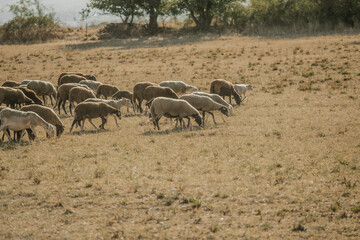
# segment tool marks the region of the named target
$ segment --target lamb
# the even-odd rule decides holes
[[[245,94],[247,90],[252,90],[252,88],[253,90],[252,85],[248,84],[234,84],[235,89],[238,94],[242,97],[242,101],[243,100],[247,97],[246,96]]]
[[[233,96],[234,97],[237,104],[238,105],[240,105],[241,101],[241,97],[240,96],[236,91],[232,83],[222,79],[215,79],[211,84],[210,93],[214,93],[219,95],[223,97],[225,100],[225,96],[229,96],[229,102],[231,105],[231,96]]]
[[[18,89],[22,91],[25,95],[26,96],[32,100],[35,104],[43,105],[43,103],[39,97],[37,96],[35,92],[31,90],[26,88],[27,87],[18,87],[15,89]]]
[[[174,92],[179,94],[179,93],[183,94],[187,92],[191,92],[190,93],[198,91],[198,88],[194,86],[190,85],[187,84],[182,81],[164,81],[159,83],[159,85],[163,87],[167,87],[171,88]]]
[[[229,112],[227,107],[214,101],[210,97],[192,94],[186,94],[180,97],[180,99],[186,100],[188,102],[196,109],[199,111],[202,111],[203,115],[203,127],[205,122],[205,120],[204,122],[206,112],[213,116],[213,119],[215,125],[216,123],[213,113],[210,111],[218,110],[223,114],[227,116],[229,116]]]
[[[147,82],[140,82],[135,85],[133,91],[133,104],[138,107],[138,108],[141,114],[143,110],[142,111],[141,105],[144,98],[144,94],[143,93],[146,87],[151,86],[157,85],[155,83]],[[136,99],[139,103],[138,106],[136,101]]]
[[[29,89],[34,91],[38,96],[43,98],[43,101],[45,105],[46,103],[45,96],[49,96],[49,97],[51,101],[51,105],[53,105],[53,101],[52,98],[56,99],[56,96],[57,92],[53,84],[47,81],[35,80],[31,80],[27,85],[26,87]]]
[[[95,92],[96,92],[99,86],[103,84],[102,83],[97,81],[89,80],[82,80],[78,83],[81,84],[86,85],[90,88]]]
[[[158,97],[150,101],[151,103],[150,112],[151,110],[151,119],[153,122],[155,130],[157,126],[160,131],[159,123],[160,117],[164,116],[168,118],[179,118],[181,124],[183,118],[188,118],[188,128],[190,123],[190,116],[193,117],[200,127],[202,123],[202,118],[199,112],[192,106],[186,101],[181,99],[175,99],[163,97]]]
[[[3,83],[2,86],[3,87],[17,87],[21,84],[20,83],[13,81],[7,81]]]
[[[170,98],[177,99],[179,98],[175,92],[170,88],[169,87],[153,86],[150,86],[146,87],[143,93],[144,99],[148,101],[149,101],[154,98],[159,97],[166,97]]]
[[[233,107],[232,105],[228,103],[222,98],[217,94],[213,94],[202,92],[195,92],[192,94],[198,95],[205,96],[209,97],[216,102],[223,105],[227,107],[229,112],[229,115],[232,115],[233,113]],[[225,121],[222,114],[221,116],[222,118],[224,122],[226,122]]]
[[[31,111],[36,113],[46,121],[56,127],[56,136],[59,137],[63,132],[65,128],[64,125],[60,119],[52,109],[48,107],[35,104],[31,105],[25,106],[20,109],[22,111],[27,112]]]
[[[70,129],[70,133],[71,132],[75,124],[76,124],[80,125],[82,130],[84,130],[84,124],[86,119],[89,119],[89,121],[97,130],[97,128],[93,123],[91,119],[100,117],[102,119],[102,123],[100,126],[101,129],[104,129],[104,126],[107,121],[106,117],[110,114],[115,114],[120,120],[121,118],[121,112],[117,109],[105,103],[99,102],[101,103],[86,102],[82,102],[84,103],[81,103],[75,108],[74,119]],[[81,121],[83,121],[83,123],[81,126]]]
[[[72,114],[72,106],[74,105],[73,102],[80,103],[84,101],[89,98],[94,98],[96,97],[93,91],[92,90],[88,90],[84,88],[80,87],[73,87],[69,92],[69,99],[70,105],[69,107],[71,116]]]
[[[133,111],[135,112],[135,106],[133,102],[133,93],[130,92],[125,90],[119,90],[119,91],[115,93],[112,97],[112,99],[116,100],[124,98],[126,99],[130,99],[132,107],[133,107]]]
[[[8,106],[10,105],[13,109],[15,106],[15,104],[20,104],[24,103],[26,104],[30,104],[34,103],[30,98],[26,97],[24,93],[21,90],[7,87],[0,87],[0,106],[3,102],[4,103]]]
[[[65,107],[66,102],[69,98],[69,93],[72,88],[77,87],[81,87],[86,89],[91,90],[88,86],[76,83],[71,83],[67,84],[64,84],[60,86],[58,90],[56,102],[54,108],[57,106],[58,106],[58,110],[60,115],[60,106],[62,103],[62,107],[66,115],[67,113]]]
[[[85,102],[102,102],[107,104],[119,110],[122,108],[120,107],[126,106],[128,110],[128,108],[134,106],[130,103],[132,102],[128,99],[123,98],[119,100],[110,100],[95,98],[89,98],[84,101]],[[118,125],[116,117],[114,115],[115,122],[118,128],[119,125]]]
[[[58,82],[58,87],[62,85],[62,84],[71,83],[78,83],[83,80],[87,80],[84,76],[76,75],[65,75],[61,77]]]
[[[117,91],[118,93],[119,89],[113,85],[103,84],[98,87],[96,97],[99,98],[103,95],[106,100],[107,98],[113,96]]]
[[[91,75],[86,75],[82,73],[68,72],[66,73],[62,73],[59,75],[58,82],[58,86],[61,85],[60,80],[63,76],[68,75],[76,75],[81,76],[87,79],[88,80],[96,81],[96,80],[95,76]]]
[[[0,112],[0,131],[3,131],[8,137],[9,141],[13,141],[10,136],[8,130],[17,131],[22,131],[26,129],[30,129],[34,135],[37,139],[37,135],[35,130],[36,126],[40,126],[44,128],[49,137],[54,137],[54,126],[47,122],[36,113],[34,112],[25,112],[17,110],[11,109],[5,109]],[[19,140],[21,143],[21,138]]]

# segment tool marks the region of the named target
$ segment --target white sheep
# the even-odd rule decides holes
[[[78,83],[81,84],[85,85],[87,86],[93,90],[95,92],[97,92],[98,87],[101,85],[102,85],[102,83],[98,81],[88,80],[82,80]]]
[[[153,122],[155,130],[157,126],[160,131],[159,125],[159,121],[162,116],[169,118],[180,118],[180,125],[182,122],[184,127],[183,117],[188,119],[188,128],[190,124],[190,117],[193,117],[200,127],[202,123],[202,118],[199,112],[192,106],[186,101],[181,99],[175,99],[163,97],[157,97],[151,101],[151,105],[150,109],[151,113],[150,117]]]
[[[245,93],[246,93],[247,90],[253,90],[252,85],[248,84],[234,84],[234,87],[236,91],[242,98],[243,101],[246,97]]]
[[[30,129],[34,135],[36,139],[37,137],[35,127],[40,126],[44,128],[49,137],[53,137],[55,133],[54,126],[50,124],[43,119],[39,115],[32,111],[26,112],[21,111],[7,108],[8,109],[3,109],[0,113],[0,131],[3,131],[7,136],[10,142],[12,140],[8,130],[17,131],[22,131],[26,129]],[[21,143],[21,134],[19,140]]]
[[[185,83],[182,81],[163,81],[162,83],[161,81],[159,85],[163,87],[168,87],[172,89],[175,93],[179,93],[184,94],[182,93],[190,92],[190,93],[198,91],[198,88],[195,86],[190,85]]]
[[[213,114],[212,111],[217,110],[218,110],[223,114],[227,116],[229,116],[229,112],[227,107],[214,101],[210,97],[192,94],[185,94],[179,98],[187,101],[195,108],[199,111],[202,111],[203,115],[203,125],[204,127],[204,122],[205,114],[206,112],[213,116],[214,125],[216,122]]]

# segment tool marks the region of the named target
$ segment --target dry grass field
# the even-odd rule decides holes
[[[94,74],[100,82],[113,84],[124,90],[132,90],[135,83],[142,81],[182,80],[199,87],[201,91],[209,91],[211,80],[223,78],[235,83],[251,83],[254,87],[245,100],[224,123],[219,114],[215,114],[218,124],[214,125],[210,118],[204,130],[196,126],[191,130],[181,131],[174,129],[174,123],[164,118],[160,120],[161,131],[154,130],[147,116],[124,112],[118,129],[111,116],[104,131],[95,131],[87,121],[84,134],[75,129],[75,133],[69,133],[72,117],[60,114],[67,128],[60,138],[46,139],[44,130],[37,128],[42,143],[28,143],[26,136],[23,144],[0,143],[0,239],[286,239],[360,239],[360,35],[343,35],[286,39],[253,38],[236,36],[191,35],[183,37],[151,38],[97,42],[58,42],[34,45],[0,46],[0,84],[7,80],[40,79],[56,83],[60,72],[75,71]]]

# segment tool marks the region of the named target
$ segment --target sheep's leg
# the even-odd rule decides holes
[[[86,117],[83,121],[82,126],[80,121],[79,120],[79,124],[81,128],[81,131],[84,131],[84,126],[86,119]]]
[[[50,100],[51,102],[51,106],[53,106],[53,100],[51,95],[49,95]]]
[[[58,100],[57,105],[59,113],[60,115],[60,106],[62,102],[62,100],[60,98],[59,101]]]
[[[70,134],[74,126],[78,121],[75,119],[74,119],[70,128]]]
[[[72,112],[72,107],[73,103],[71,101],[69,106],[71,117],[73,115]]]
[[[113,116],[115,120],[116,126],[119,127],[117,120],[117,118],[114,114]]]
[[[100,126],[101,129],[104,129],[104,126],[107,121],[108,120],[104,117],[100,118],[102,119],[102,124]]]
[[[67,115],[67,113],[65,107],[66,100],[64,101],[63,102],[62,107],[66,115]]]
[[[227,122],[226,121],[224,118],[222,113],[221,115],[223,122]]]
[[[42,96],[43,98],[44,105],[46,105],[46,100],[45,95]]]
[[[190,126],[190,121],[191,123],[190,118],[191,117],[185,117],[188,119],[188,123],[187,127],[189,128]]]
[[[229,102],[231,105],[231,94],[229,97]]]
[[[35,140],[36,138],[39,143],[41,142],[37,136],[35,129],[35,127],[30,127],[30,128],[32,132],[35,137]]]
[[[3,130],[5,129],[1,129],[7,137],[9,142],[11,143],[12,141],[12,139],[9,133],[9,129]]]
[[[27,133],[28,133],[29,141],[35,140],[35,137],[31,129],[26,129]]]
[[[157,125],[158,130],[160,130],[159,123],[160,118],[156,118],[155,123],[156,121],[156,127]]]
[[[211,116],[212,114],[214,124],[217,124],[215,120],[214,114],[212,112],[208,112]]]
[[[95,129],[98,129],[94,124],[90,118],[88,119],[90,123],[94,126]],[[84,120],[84,122],[85,122],[85,121]],[[84,124],[83,123],[83,125],[84,125]]]
[[[203,111],[203,124],[202,124],[204,128],[205,122],[205,111]]]
[[[140,98],[139,100],[138,98],[139,104],[140,113],[144,112],[143,111],[143,109],[141,107],[142,99],[140,102]]]

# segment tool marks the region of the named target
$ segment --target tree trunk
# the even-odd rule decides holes
[[[158,18],[158,14],[154,12],[152,12],[151,14],[150,12],[149,21],[149,29],[150,33],[156,33],[158,29],[158,24],[157,20]]]

